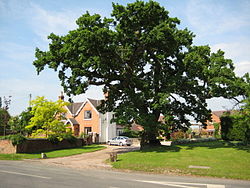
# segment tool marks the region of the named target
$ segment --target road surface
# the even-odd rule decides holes
[[[177,176],[158,175],[121,172],[111,170],[91,169],[75,169],[67,167],[48,165],[30,161],[0,161],[0,187],[3,188],[180,188],[232,188],[250,188],[250,181],[229,180],[223,179],[193,177]]]

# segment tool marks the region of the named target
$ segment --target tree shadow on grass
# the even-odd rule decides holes
[[[209,149],[227,148],[233,148],[237,150],[241,150],[245,151],[250,152],[250,146],[244,145],[240,142],[235,142],[219,141],[210,141],[212,142],[208,142],[192,143],[184,144],[180,145],[183,146],[188,147],[185,149],[191,150],[197,147],[205,147]]]
[[[234,142],[218,141],[213,141],[209,142],[204,142],[192,143],[182,144],[167,146],[161,145],[163,146],[151,147],[147,147],[139,151],[142,152],[178,152],[182,150],[180,149],[192,150],[195,148],[200,147],[204,147],[209,149],[228,148],[233,148],[237,150],[242,150],[248,152],[250,152],[250,146],[248,146],[244,145],[239,142],[233,143]]]
[[[148,146],[140,150],[140,152],[178,152],[182,149],[181,147],[176,145],[168,146],[160,145],[162,146],[158,146],[152,147]]]

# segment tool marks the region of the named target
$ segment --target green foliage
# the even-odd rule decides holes
[[[61,141],[62,141],[62,138],[57,136],[58,135],[53,134],[49,134],[51,135],[48,135],[48,139],[51,143],[56,144]]]
[[[26,136],[25,138],[24,136],[20,134],[15,134],[17,135],[10,135],[9,137],[12,142],[13,145],[17,145],[22,143],[26,140]]]
[[[206,98],[219,97],[231,98],[244,94],[245,89],[241,83],[245,81],[235,76],[233,62],[224,58],[224,52],[220,51],[212,53],[209,46],[192,46],[194,34],[187,29],[179,29],[180,20],[170,17],[168,11],[158,3],[153,1],[146,2],[142,1],[137,1],[126,6],[113,3],[112,18],[102,18],[97,14],[91,15],[87,12],[77,19],[77,28],[62,36],[51,33],[48,37],[51,41],[48,52],[36,49],[36,59],[33,63],[39,74],[46,66],[58,72],[58,76],[65,91],[69,96],[84,93],[92,85],[103,86],[103,91],[109,94],[107,98],[99,108],[103,112],[111,111],[115,112],[115,122],[122,124],[130,124],[134,121],[144,127],[142,141],[151,144],[160,144],[156,139],[162,126],[158,119],[161,113],[169,119],[164,125],[169,126],[174,126],[176,130],[181,128],[183,124],[190,124],[187,115],[194,117],[197,121],[206,122],[211,113],[207,106]]]
[[[12,132],[20,134],[25,136],[26,135],[30,134],[32,131],[32,129],[28,129],[24,128],[29,124],[30,120],[33,116],[31,113],[31,109],[30,107],[25,111],[24,111],[18,116],[11,117],[8,123]]]
[[[220,125],[221,124],[217,123],[212,124],[214,125],[215,130],[214,134],[215,138],[220,138]]]
[[[61,100],[54,102],[46,100],[44,97],[36,97],[38,98],[32,101],[31,102],[32,106],[32,110],[29,112],[33,115],[30,119],[29,123],[25,128],[28,130],[32,130],[32,136],[34,137],[38,136],[43,136],[48,137],[54,140],[54,137],[58,137],[60,141],[61,138],[62,140],[62,134],[66,133],[67,131],[66,126],[61,120],[65,119],[64,118],[62,114],[66,112],[66,109],[63,107],[68,104],[67,103]]]
[[[62,138],[70,142],[70,143],[74,143],[78,140],[77,139],[76,137],[71,134],[73,133],[64,133],[62,136]]]
[[[90,135],[87,134],[83,132],[81,132],[81,135],[80,133],[79,138],[85,139],[89,137]]]
[[[123,134],[122,132],[121,136],[126,136],[132,138],[138,138],[140,134],[138,131],[131,130],[130,127],[125,127],[123,130]]]
[[[6,109],[0,108],[0,128],[4,128],[2,127],[8,128],[8,122],[11,117],[9,113]]]
[[[225,114],[225,115],[221,117],[221,134],[223,139],[226,140],[237,140],[242,141],[249,144],[250,140],[250,97],[246,98],[248,99],[243,100],[243,103],[242,110],[235,112],[232,114]]]
[[[0,140],[11,140],[11,141],[13,145],[17,145],[23,143],[26,139],[27,138],[20,134],[15,134],[13,135],[9,135],[0,137]]]

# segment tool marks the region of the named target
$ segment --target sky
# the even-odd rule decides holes
[[[47,36],[52,32],[58,35],[65,35],[68,31],[76,28],[75,20],[88,10],[91,14],[96,13],[109,18],[112,10],[112,2],[125,5],[135,0],[118,0],[34,0],[0,0],[0,97],[6,97],[11,96],[11,102],[9,111],[11,115],[18,115],[29,106],[29,96],[31,93],[33,99],[37,96],[44,96],[50,100],[57,100],[62,88],[56,72],[47,68],[38,75],[35,68],[32,64],[35,59],[35,48],[37,47],[42,50],[47,50],[49,42]],[[225,57],[232,59],[236,68],[235,71],[239,77],[250,71],[250,0],[205,0],[158,0],[158,2],[168,10],[171,17],[178,17],[181,21],[179,28],[187,28],[195,34],[194,45],[209,45],[213,51],[221,49],[225,52]],[[207,101],[211,110],[223,110],[232,108],[233,102],[219,98]],[[86,94],[73,97],[73,101],[82,101],[87,97],[97,99],[103,98],[101,87],[91,87]]]

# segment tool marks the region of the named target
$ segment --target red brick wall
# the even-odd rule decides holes
[[[0,140],[0,153],[5,154],[16,153],[16,146],[13,146],[11,141],[9,140]]]
[[[38,152],[54,150],[59,149],[65,149],[79,147],[85,145],[83,139],[77,139],[76,142],[72,143],[66,140],[62,140],[61,142],[56,143],[52,143],[46,139],[31,139],[27,140],[21,144],[16,145],[18,146],[13,146],[10,140],[0,140],[0,153],[38,153]]]

